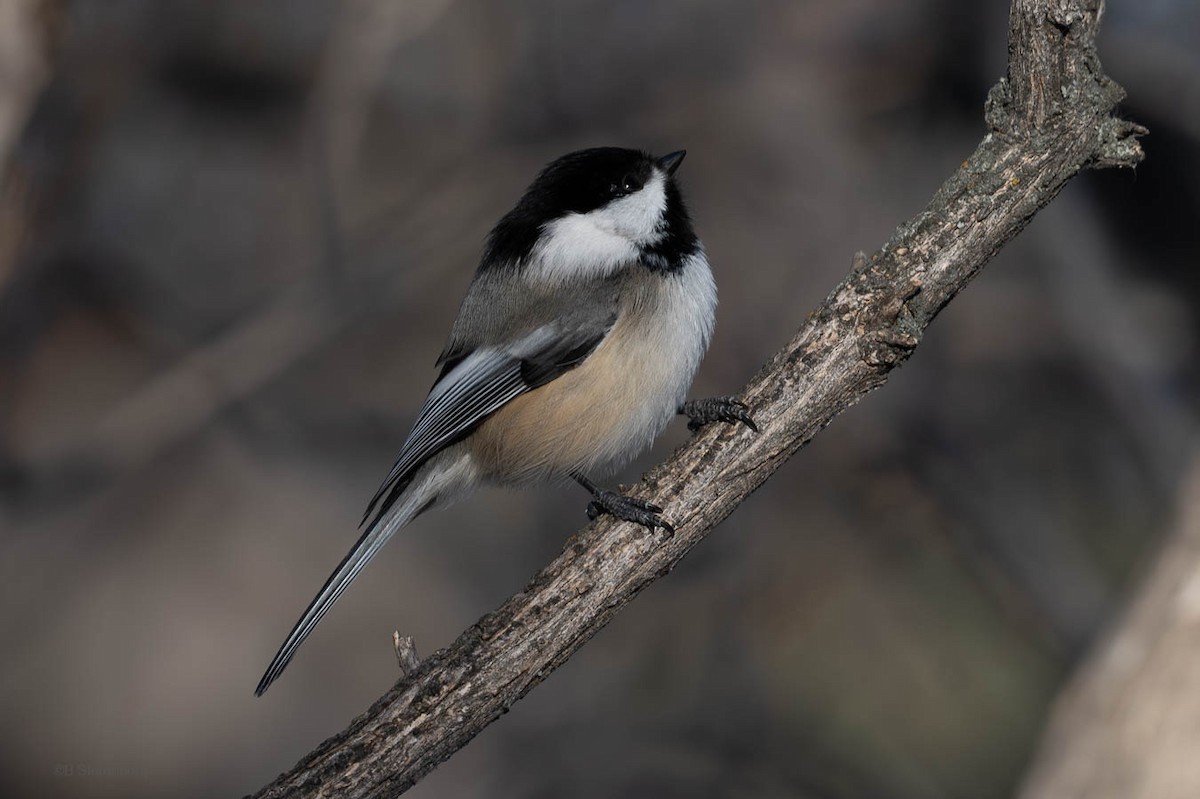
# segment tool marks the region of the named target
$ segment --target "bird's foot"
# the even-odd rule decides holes
[[[638,498],[599,488],[593,494],[593,498],[587,507],[588,518],[594,520],[605,513],[621,520],[637,523],[651,530],[662,528],[669,534],[673,534],[676,529],[659,515],[663,509],[656,505]]]
[[[758,427],[751,415],[749,407],[744,403],[731,396],[718,397],[686,401],[679,409],[680,413],[689,417],[688,429],[694,432],[710,422],[742,423],[755,432],[758,432]]]

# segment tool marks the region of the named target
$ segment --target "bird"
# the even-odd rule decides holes
[[[547,164],[486,238],[482,257],[436,365],[441,369],[390,471],[368,504],[360,526],[364,532],[325,583],[281,645],[254,692],[259,697],[278,678],[317,623],[392,536],[424,512],[454,500],[483,482],[512,486],[573,479],[592,495],[586,510],[590,520],[605,513],[671,535],[675,529],[654,503],[599,487],[590,476],[612,472],[649,447],[676,414],[686,415],[693,431],[710,422],[740,423],[758,432],[748,406],[733,396],[688,401],[686,395],[715,328],[716,286],[703,246],[696,234],[675,175],[687,152],[680,149],[657,158],[639,149],[599,147],[568,153]]]

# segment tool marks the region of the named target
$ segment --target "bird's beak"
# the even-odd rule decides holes
[[[670,153],[659,158],[655,162],[659,169],[663,170],[668,175],[673,175],[683,160],[686,154],[686,150],[679,150]]]

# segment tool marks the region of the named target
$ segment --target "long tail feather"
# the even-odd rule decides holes
[[[454,459],[435,458],[426,464],[389,511],[372,523],[330,576],[286,638],[258,684],[254,694],[260,697],[287,666],[297,650],[322,618],[361,571],[397,531],[415,518],[434,502],[459,492],[474,480],[468,457],[464,454]]]

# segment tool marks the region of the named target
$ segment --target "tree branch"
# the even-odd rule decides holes
[[[527,586],[398,683],[344,731],[326,741],[257,795],[262,797],[391,796],[407,788],[456,751],[571,656],[641,590],[666,573],[740,503],[836,415],[885,382],[890,371],[909,357],[932,319],[1006,243],[1084,167],[1133,166],[1143,157],[1136,137],[1147,131],[1112,115],[1124,92],[1102,73],[1094,44],[1102,0],[1014,0],[1010,20],[1008,75],[990,91],[985,110],[990,132],[917,217],[900,226],[889,241],[871,257],[856,256],[852,269],[796,334],[745,387],[741,398],[754,409],[760,435],[739,426],[710,426],[644,478],[635,491],[663,506],[678,530],[672,538],[650,535],[634,525],[601,519],[570,539],[561,555]]]

